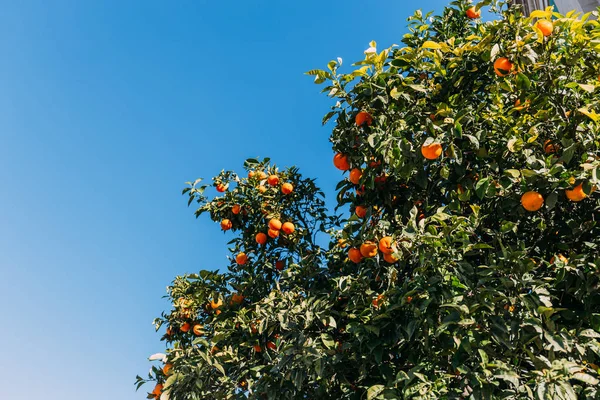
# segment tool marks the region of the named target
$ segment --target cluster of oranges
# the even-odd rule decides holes
[[[255,235],[255,241],[260,245],[265,245],[267,241],[267,236],[273,239],[277,238],[280,234],[282,232],[287,235],[291,234],[295,231],[295,227],[293,223],[288,221],[283,224],[279,219],[273,218],[268,222],[268,229],[267,234],[260,232]]]
[[[358,264],[365,258],[372,258],[377,256],[379,250],[383,255],[385,261],[392,264],[398,261],[400,259],[394,254],[398,250],[391,236],[385,236],[379,240],[378,245],[373,241],[366,241],[359,246],[361,247],[351,247],[348,251],[348,258],[354,263]]]

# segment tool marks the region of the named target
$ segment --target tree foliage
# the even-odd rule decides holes
[[[600,23],[585,16],[541,10],[524,17],[520,9],[489,0],[476,5],[497,15],[489,23],[467,17],[468,1],[456,0],[437,17],[417,12],[409,18],[409,31],[397,45],[378,52],[374,42],[351,72],[340,73],[342,60],[330,61],[327,70],[308,71],[336,103],[323,121],[336,120],[330,138],[339,168],[353,171],[336,186],[338,206],[348,217],[330,216],[325,209],[323,195],[311,180],[302,177],[296,168],[281,170],[267,160],[246,160],[247,177],[224,171],[208,186],[197,180],[183,191],[197,207],[196,216],[207,213],[214,222],[229,220],[235,236],[230,243],[231,263],[220,271],[178,276],[168,290],[174,308],[155,321],[157,330],[166,325],[167,367],[155,365],[148,379],[161,385],[148,398],[193,399],[359,399],[520,398],[553,399],[598,398],[600,351],[600,202],[598,169],[600,165],[599,105]],[[294,232],[268,228],[271,219],[294,223]],[[537,21],[552,21],[553,31],[547,35]],[[531,206],[524,193],[543,200],[541,207]],[[225,193],[209,198],[205,193],[217,185]],[[290,194],[282,191],[283,182],[294,186]],[[259,233],[267,235],[265,245],[256,242]],[[138,386],[148,380],[138,377]]]

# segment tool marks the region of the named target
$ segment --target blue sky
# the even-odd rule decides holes
[[[315,1],[143,1],[21,0],[3,3],[0,18],[0,288],[3,354],[0,370],[3,399],[118,400],[145,399],[143,391],[134,393],[135,374],[144,375],[150,367],[146,357],[164,349],[150,322],[167,306],[162,297],[174,275],[225,266],[228,236],[206,218],[195,219],[180,193],[185,181],[214,175],[222,169],[241,169],[244,158],[269,156],[280,166],[298,165],[306,176],[316,177],[332,201],[334,185],[341,175],[331,165],[332,152],[328,140],[330,128],[319,125],[331,103],[303,72],[324,67],[331,58],[342,57],[346,66],[360,59],[370,40],[376,40],[380,49],[399,42],[406,26],[406,18],[418,6],[439,10],[445,2],[365,1],[346,0],[338,3]]]

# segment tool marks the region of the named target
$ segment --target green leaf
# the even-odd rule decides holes
[[[385,387],[384,385],[372,385],[367,391],[367,400],[372,400],[376,398],[380,394],[384,391]]]
[[[424,45],[420,46],[424,49],[441,49],[442,47],[440,44],[432,41],[427,41],[422,44]]]
[[[518,72],[516,80],[517,88],[521,90],[529,90],[531,86],[531,82],[529,78],[524,74],[520,72]]]

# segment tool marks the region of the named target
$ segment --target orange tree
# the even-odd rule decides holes
[[[318,399],[481,398],[598,399],[600,352],[600,197],[596,190],[600,163],[599,107],[600,23],[583,16],[540,10],[524,17],[521,9],[490,0],[474,5],[457,0],[436,17],[416,12],[409,20],[409,33],[402,38],[402,44],[378,52],[374,42],[352,72],[340,73],[341,60],[329,62],[327,70],[308,71],[336,103],[323,120],[336,119],[331,137],[335,167],[349,174],[337,185],[338,208],[351,210],[348,218],[328,216],[321,192],[294,168],[280,171],[267,160],[246,160],[247,177],[224,171],[212,183],[221,194],[209,200],[199,180],[183,190],[199,207],[195,215],[206,213],[224,229],[238,233],[231,243],[231,262],[226,272],[208,272],[177,277],[168,291],[174,308],[155,321],[157,329],[166,324],[164,365],[154,366],[147,380],[138,376],[138,385],[156,380],[150,399]],[[479,20],[482,6],[498,16],[491,23]],[[318,245],[323,234],[330,238],[328,246]]]

